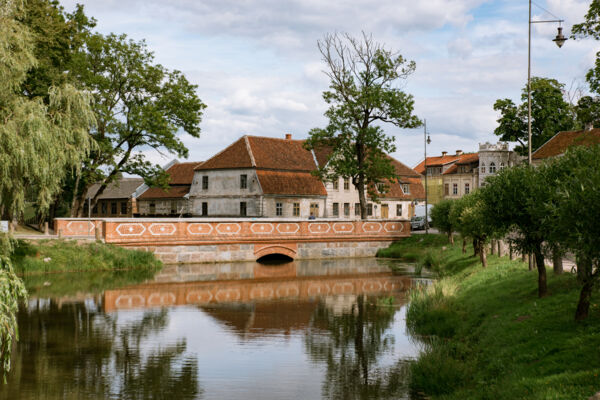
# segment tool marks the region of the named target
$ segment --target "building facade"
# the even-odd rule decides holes
[[[91,213],[88,213],[88,203],[87,199],[92,199],[98,191],[101,185],[97,183],[91,186],[86,194],[86,201],[84,204],[84,216],[99,217],[131,217],[137,212],[137,208],[135,195],[136,191],[144,182],[142,178],[123,178],[121,177],[108,185],[98,197],[97,204],[92,208]]]
[[[191,212],[194,216],[230,217],[235,216],[260,217],[360,219],[358,192],[349,178],[341,178],[334,182],[323,182],[311,173],[320,167],[326,167],[331,151],[326,149],[315,151],[305,150],[303,140],[293,140],[289,134],[284,139],[250,136],[244,136],[210,159],[196,167],[190,192]],[[419,174],[396,160],[391,159],[399,180],[387,183],[381,188],[380,203],[370,201],[367,207],[369,218],[404,219],[410,218],[413,200],[425,198]]]
[[[191,210],[189,198],[189,194],[194,174],[194,168],[202,163],[199,162],[179,162],[176,160],[163,167],[168,175],[168,188],[166,189],[155,187],[150,188],[146,186],[140,190],[137,199],[137,215],[147,217],[168,217],[191,216]]]

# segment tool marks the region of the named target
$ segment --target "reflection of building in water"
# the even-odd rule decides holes
[[[344,294],[346,295],[325,296],[325,306],[331,310],[334,315],[338,316],[344,314],[351,313],[353,309],[357,302],[357,296],[353,294]]]

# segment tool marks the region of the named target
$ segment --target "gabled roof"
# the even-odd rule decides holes
[[[191,185],[193,180],[194,172],[195,167],[201,164],[201,162],[180,162],[182,163],[177,163],[168,168],[166,171],[169,175],[169,185]]]
[[[170,186],[167,190],[157,187],[149,188],[141,195],[136,199],[139,200],[162,199],[173,199],[184,198],[188,194],[190,189],[190,185],[178,185],[174,186]]]
[[[224,150],[195,168],[195,170],[228,169],[251,168],[296,171],[305,171],[309,172],[315,170],[317,167],[312,153],[303,147],[304,141],[300,140],[285,139],[251,136],[243,136]]]
[[[600,144],[600,128],[596,128],[589,130],[565,131],[559,132],[545,143],[532,154],[532,159],[543,159],[557,156],[564,153],[569,147],[573,146],[584,145],[589,146],[595,144]]]
[[[438,166],[442,166],[451,163],[455,162],[461,157],[456,155],[444,155],[446,156],[427,157],[427,166],[429,167]],[[413,169],[422,175],[425,171],[425,159],[416,166]]]
[[[257,176],[264,194],[289,195],[307,195],[326,196],[327,194],[325,187],[322,181],[308,172],[279,171],[265,170],[256,170]]]
[[[479,154],[477,153],[465,153],[460,156],[458,162],[457,160],[456,164],[461,165],[467,164],[474,163],[479,161]]]
[[[131,197],[138,187],[142,185],[145,181],[141,178],[120,178],[108,185],[97,199],[126,199]],[[100,183],[96,183],[91,186],[86,194],[86,198],[92,198],[96,194],[100,187]]]
[[[388,156],[395,170],[395,173],[399,176],[403,176],[407,177],[410,176],[415,177],[419,177],[420,175],[418,172],[392,157]]]

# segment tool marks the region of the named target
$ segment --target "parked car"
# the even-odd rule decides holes
[[[425,217],[423,216],[415,216],[411,218],[411,230],[418,230],[425,229]]]

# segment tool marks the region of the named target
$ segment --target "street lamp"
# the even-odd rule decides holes
[[[426,124],[426,120],[424,120],[424,157],[425,179],[425,230],[428,235],[428,196],[427,173],[427,155],[426,151],[427,145],[431,143],[430,137],[427,133]]]
[[[565,21],[561,19],[532,21],[531,17],[532,5],[532,1],[529,0],[529,24],[528,47],[528,80],[527,84],[528,102],[528,162],[531,166],[532,160],[532,141],[531,118],[531,28],[533,23],[559,23],[558,32],[556,36],[553,40],[560,49],[566,40],[567,40],[562,33],[562,28],[560,24]],[[546,10],[549,14],[553,15]]]

